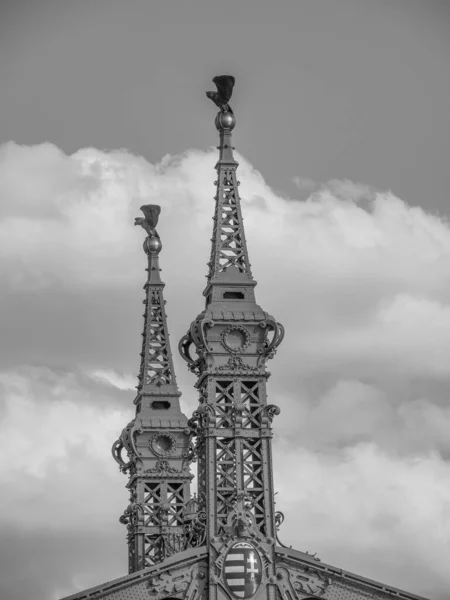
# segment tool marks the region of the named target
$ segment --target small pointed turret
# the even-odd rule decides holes
[[[147,231],[148,235],[144,242],[144,250],[148,258],[148,277],[144,287],[146,292],[143,337],[138,392],[134,402],[136,406],[136,416],[125,428],[111,450],[122,472],[129,472],[130,503],[120,519],[127,526],[129,551],[129,571],[133,572],[163,561],[168,557],[185,549],[190,542],[186,535],[186,521],[190,521],[190,482],[192,478],[189,467],[192,460],[192,446],[185,415],[181,412],[178,391],[169,340],[163,293],[164,284],[160,277],[159,259],[162,243],[156,229],[160,208],[154,204],[140,207],[146,218],[137,218],[135,224],[140,225]],[[123,449],[128,454],[127,462],[122,455]]]

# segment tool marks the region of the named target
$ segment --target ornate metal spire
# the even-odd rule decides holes
[[[138,392],[134,402],[136,406],[136,416],[124,429],[112,449],[113,456],[124,473],[129,472],[130,503],[119,521],[128,527],[129,571],[134,572],[161,562],[170,556],[185,549],[193,541],[188,538],[186,532],[191,507],[190,496],[190,464],[192,460],[191,437],[187,429],[187,420],[180,408],[179,398],[169,341],[163,295],[164,284],[161,280],[158,258],[162,245],[156,229],[160,208],[154,204],[141,207],[145,217],[136,218],[135,224],[143,227],[149,235],[144,242],[144,250],[148,258],[148,278],[144,287],[146,291],[143,336]],[[126,462],[122,454],[124,449],[129,457]]]
[[[238,188],[239,183],[236,178],[236,171],[238,163],[234,158],[231,136],[236,120],[233,113],[221,110],[216,116],[215,124],[220,136],[219,151],[219,159],[215,167],[217,172],[214,223],[211,254],[209,265],[208,282],[204,294],[207,298],[207,303],[214,300],[216,286],[238,288],[242,286],[255,286],[251,271],[245,236]]]
[[[161,242],[155,229],[161,208],[151,205],[142,207],[145,217],[135,220],[149,233],[143,245],[148,258],[142,358],[135,417],[125,428],[113,448],[113,455],[123,472],[129,472],[130,503],[119,520],[127,526],[130,575],[78,593],[64,600],[249,600],[378,599],[426,600],[323,563],[314,555],[283,547],[277,535],[284,516],[275,509],[271,443],[273,418],[280,412],[278,407],[268,403],[266,384],[269,374],[265,365],[274,355],[283,338],[283,326],[256,304],[242,221],[231,140],[235,119],[229,104],[235,77],[224,75],[213,78],[218,90],[206,94],[221,109],[215,120],[220,137],[214,234],[205,308],[192,323],[179,348],[191,371],[197,375],[199,406],[188,421],[181,411],[170,350],[158,260]],[[189,497],[190,463],[198,458],[198,496]],[[127,451],[128,461],[123,460],[123,450]]]
[[[155,205],[147,205],[140,208],[145,213],[145,218],[139,217],[135,219],[135,225],[141,225],[149,234],[144,243],[144,250],[148,257],[148,278],[144,288],[146,292],[144,320],[144,326],[140,368],[138,390],[141,395],[180,395],[177,386],[170,347],[163,296],[163,289],[166,285],[161,281],[158,257],[163,245],[155,229],[161,208]]]
[[[269,375],[265,363],[273,357],[283,338],[284,328],[255,302],[254,288],[256,284],[251,273],[244,231],[236,173],[238,163],[234,160],[230,134],[235,125],[235,118],[229,107],[230,85],[224,85],[229,94],[223,94],[218,83],[218,95],[210,98],[221,108],[214,121],[220,136],[219,159],[216,165],[218,176],[210,268],[206,290],[206,308],[197,317],[179,344],[181,355],[198,378],[195,385],[199,392],[200,405],[188,424],[195,436],[198,465],[198,494],[200,507],[206,516],[206,543],[208,547],[210,572],[210,598],[221,598],[221,589],[225,585],[237,599],[254,596],[260,585],[261,564],[266,564],[266,577],[276,582],[275,563],[275,544],[279,519],[275,509],[271,451],[272,419],[280,410],[267,402],[266,381]],[[250,561],[253,578],[247,589],[240,567],[232,562],[234,555]],[[220,85],[230,83],[229,76],[219,76]],[[270,600],[276,597],[273,590]]]

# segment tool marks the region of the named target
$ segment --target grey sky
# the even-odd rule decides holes
[[[150,2],[146,0],[5,2],[0,5],[0,477],[0,600],[51,600],[126,573],[125,531],[117,521],[127,502],[124,479],[109,455],[110,446],[132,415],[133,388],[139,360],[145,258],[142,249],[142,234],[131,226],[144,200],[161,203],[162,268],[172,346],[186,413],[197,405],[193,378],[176,355],[176,344],[200,309],[210,243],[216,136],[213,104],[204,96],[214,74],[231,73],[237,78],[232,104],[238,118],[233,142],[237,148],[246,232],[259,303],[287,326],[286,339],[270,366],[269,397],[283,409],[275,424],[276,506],[287,515],[281,540],[299,549],[317,552],[323,561],[414,592],[445,600],[450,583],[446,553],[450,536],[449,394],[450,390],[450,231],[448,217],[450,11],[448,2],[401,0],[303,0],[299,2]]]
[[[450,144],[448,105],[450,78],[448,69],[450,8],[447,2],[404,0],[316,0],[281,2],[257,1],[217,3],[206,2],[163,2],[103,0],[42,2],[3,2],[5,15],[0,24],[0,73],[2,83],[0,125],[0,138],[29,144],[50,140],[70,153],[80,147],[128,148],[154,162],[167,152],[180,152],[189,147],[204,148],[211,143],[209,131],[202,125],[207,104],[202,91],[210,87],[211,73],[230,71],[237,77],[235,103],[239,108],[239,148],[265,176],[269,183],[282,192],[293,194],[292,177],[301,175],[318,181],[347,178],[392,191],[414,205],[422,205],[445,212]],[[282,148],[282,159],[273,160]]]

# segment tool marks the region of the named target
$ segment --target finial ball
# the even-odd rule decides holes
[[[162,244],[160,238],[158,237],[150,237],[150,236],[145,239],[144,244],[144,251],[148,254],[150,253],[155,254],[159,254],[162,248]]]
[[[231,112],[225,111],[221,111],[217,113],[215,120],[215,124],[216,128],[220,131],[224,129],[232,130],[235,126],[236,122],[235,116]]]

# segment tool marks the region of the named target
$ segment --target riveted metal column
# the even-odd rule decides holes
[[[234,393],[234,401],[235,403],[233,408],[235,415],[234,423],[235,427],[234,433],[235,439],[235,449],[236,461],[235,465],[236,471],[236,494],[242,493],[244,490],[244,468],[243,461],[242,414],[237,409],[240,403],[240,397],[241,391],[239,379],[235,378],[233,383]]]
[[[205,433],[206,473],[206,497],[208,520],[207,526],[208,530],[208,543],[217,533],[217,520],[216,515],[217,511],[216,500],[217,492],[216,445],[216,441],[215,418],[212,424],[209,420],[207,429]],[[213,378],[208,377],[207,384],[207,392],[208,402],[214,398],[215,390],[215,382]]]
[[[262,457],[265,515],[265,528],[267,537],[275,538],[275,520],[274,497],[273,472],[272,455],[271,441],[272,437],[272,432],[269,419],[265,416],[266,426],[261,430],[262,440]],[[261,404],[265,407],[267,406],[266,381],[261,379],[259,387],[260,391]]]

